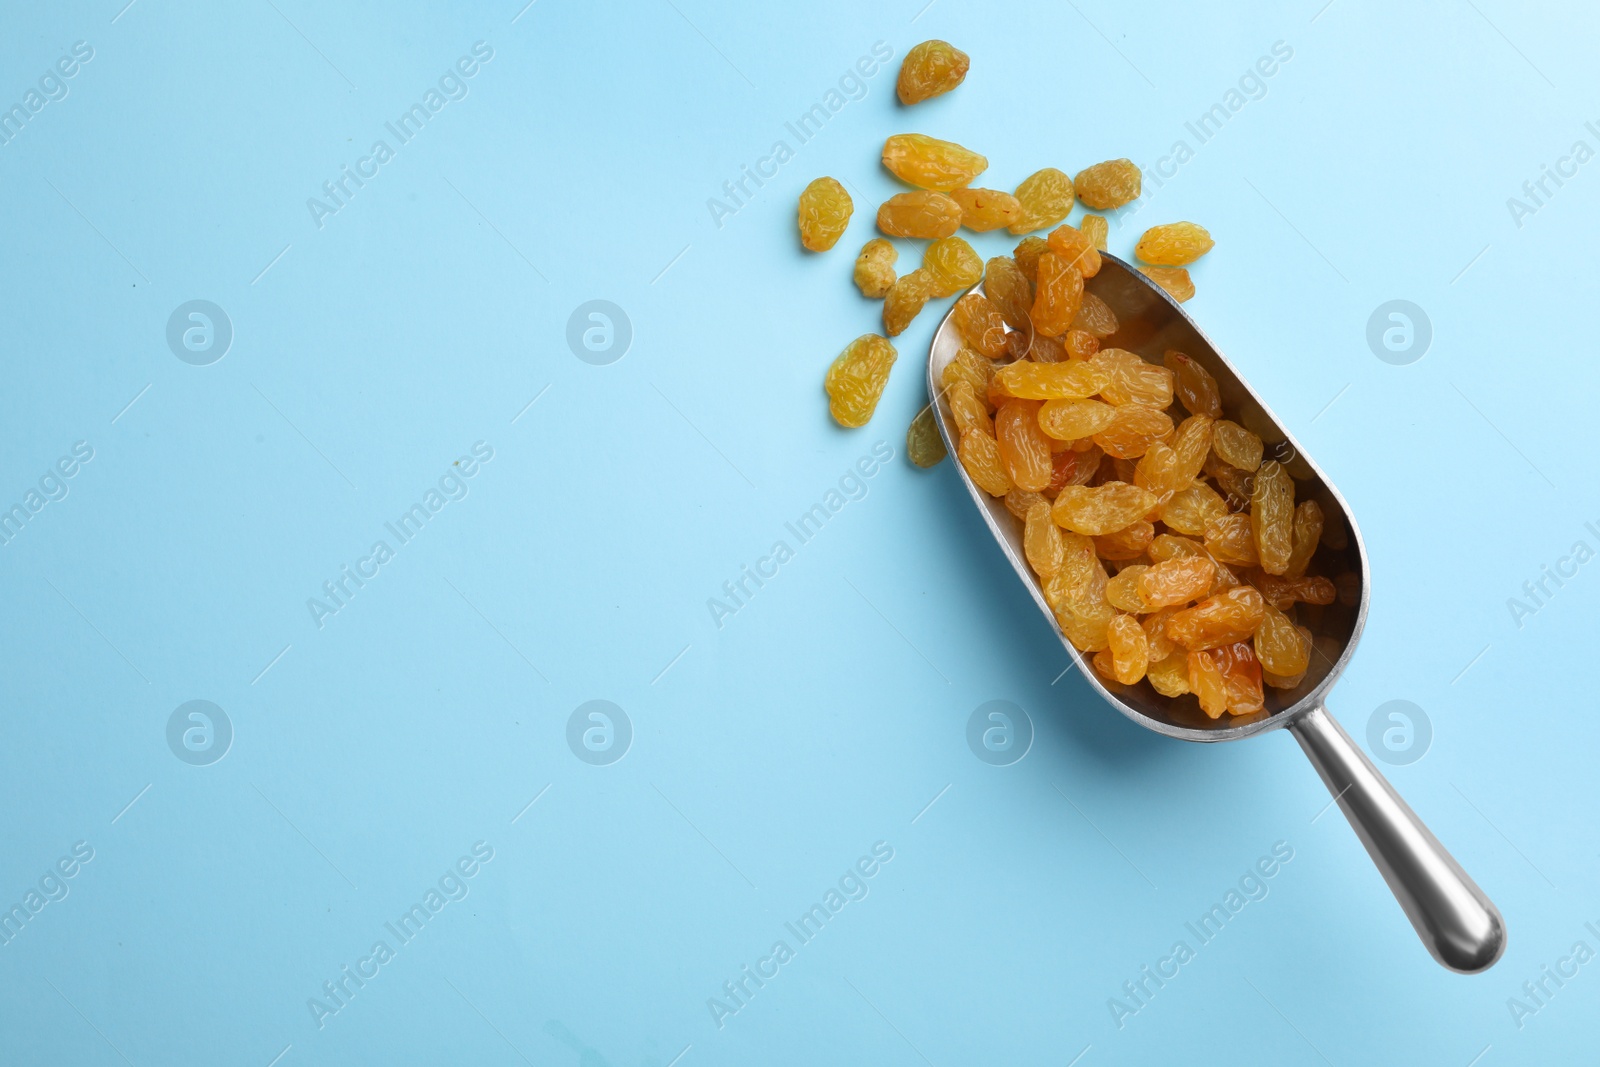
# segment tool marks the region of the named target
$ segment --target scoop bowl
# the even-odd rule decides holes
[[[1338,803],[1430,953],[1442,966],[1470,974],[1491,967],[1505,951],[1507,930],[1499,911],[1425,826],[1327,710],[1324,699],[1355,651],[1367,614],[1369,579],[1366,552],[1354,516],[1329,480],[1175,300],[1145,275],[1113,255],[1101,253],[1102,267],[1084,288],[1107,303],[1119,319],[1117,332],[1102,340],[1102,347],[1124,348],[1158,364],[1166,350],[1177,349],[1194,359],[1217,380],[1225,415],[1261,437],[1268,457],[1279,461],[1294,476],[1296,500],[1316,499],[1330,523],[1343,525],[1343,548],[1322,547],[1316,559],[1324,572],[1349,574],[1339,600],[1311,618],[1314,641],[1310,667],[1296,689],[1266,689],[1265,709],[1252,715],[1208,718],[1193,697],[1163,698],[1145,683],[1127,687],[1104,679],[1063,635],[1023,551],[1021,526],[1002,503],[977,486],[956,457],[959,434],[940,382],[943,370],[964,345],[949,312],[935,332],[928,363],[928,389],[937,424],[957,472],[1004,555],[1090,686],[1129,719],[1161,734],[1189,741],[1230,741],[1284,727],[1291,731]]]

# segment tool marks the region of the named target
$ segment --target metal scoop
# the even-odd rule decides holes
[[[956,458],[958,437],[950,407],[940,385],[941,373],[963,345],[949,313],[941,323],[932,342],[928,368],[929,395],[952,462],[1008,560],[1088,682],[1109,703],[1141,726],[1171,737],[1203,742],[1236,740],[1286,726],[1292,732],[1366,848],[1429,952],[1441,965],[1471,974],[1491,967],[1506,950],[1506,929],[1499,911],[1395,791],[1324,706],[1325,696],[1352,655],[1365,621],[1368,602],[1368,566],[1359,531],[1343,499],[1273,415],[1176,302],[1146,276],[1114,256],[1102,253],[1102,268],[1085,286],[1114,310],[1120,327],[1101,346],[1124,348],[1157,363],[1168,349],[1177,349],[1200,363],[1218,382],[1225,415],[1261,436],[1269,457],[1279,459],[1296,479],[1296,499],[1317,499],[1330,523],[1341,520],[1348,533],[1346,548],[1330,555],[1341,569],[1359,577],[1359,592],[1351,605],[1347,580],[1343,598],[1312,617],[1316,648],[1304,679],[1294,690],[1265,689],[1266,709],[1253,715],[1209,719],[1192,698],[1166,699],[1145,684],[1124,687],[1103,679],[1062,635],[1023,551],[1021,526],[1000,500],[979,489]],[[1325,546],[1318,561],[1331,558]]]

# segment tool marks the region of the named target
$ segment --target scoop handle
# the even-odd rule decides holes
[[[1492,966],[1506,950],[1507,932],[1500,912],[1409,807],[1325,707],[1317,706],[1288,725],[1365,847],[1428,951],[1443,966],[1461,973],[1478,973]]]

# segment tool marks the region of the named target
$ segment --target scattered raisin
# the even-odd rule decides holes
[[[902,104],[913,105],[950,91],[961,84],[970,67],[970,58],[966,53],[941,40],[928,40],[913,46],[903,60],[897,81],[897,94]]]
[[[884,389],[897,354],[892,344],[884,337],[874,334],[866,334],[851,342],[830,366],[825,379],[825,388],[830,398],[830,412],[842,427],[860,427],[870,420]]]

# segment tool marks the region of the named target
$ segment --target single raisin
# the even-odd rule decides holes
[[[1139,590],[1139,577],[1149,569],[1147,565],[1134,564],[1126,567],[1108,581],[1106,589],[1106,599],[1115,607],[1122,611],[1137,614],[1144,614],[1152,610],[1143,600]]]
[[[1107,251],[1109,229],[1108,222],[1103,216],[1087,214],[1080,220],[1079,229],[1090,238],[1095,248],[1099,251],[1103,252]]]
[[[941,462],[948,453],[938,429],[935,414],[931,405],[923,408],[912,421],[908,429],[906,441],[907,454],[912,463],[919,468],[930,468]]]
[[[1255,566],[1259,561],[1258,551],[1251,516],[1244,514],[1231,514],[1215,521],[1206,528],[1203,535],[1206,550],[1221,562],[1246,566]]]
[[[1204,367],[1187,355],[1177,350],[1168,350],[1165,354],[1163,363],[1174,375],[1176,395],[1187,411],[1195,415],[1205,415],[1213,419],[1219,419],[1222,413],[1220,391],[1215,379]]]
[[[1264,446],[1259,436],[1229,420],[1219,420],[1214,424],[1213,449],[1216,456],[1232,467],[1249,472],[1254,472],[1259,468],[1264,454]]]
[[[1121,207],[1138,198],[1141,192],[1141,174],[1137,166],[1127,158],[1099,163],[1080,171],[1073,180],[1073,188],[1077,197],[1088,207],[1098,210],[1108,210]]]
[[[1215,564],[1203,555],[1177,557],[1153,564],[1141,576],[1139,590],[1140,597],[1150,611],[1184,605],[1208,595],[1215,578]]]
[[[982,403],[995,368],[992,362],[971,348],[962,347],[941,372],[941,385],[948,391],[958,380],[969,383],[977,399]]]
[[[990,359],[997,358],[1006,352],[1006,340],[1005,321],[990,300],[982,294],[974,292],[964,295],[953,307],[953,323],[964,340],[981,355]],[[984,388],[988,384],[985,377]]]
[[[877,224],[880,231],[888,236],[930,239],[948,237],[960,229],[961,207],[955,200],[941,192],[917,191],[894,195],[880,206],[877,216]]]
[[[1279,462],[1269,461],[1263,464],[1255,476],[1250,515],[1260,565],[1267,574],[1284,575],[1288,566],[1293,545],[1294,484],[1292,478]]]
[[[853,280],[864,296],[871,298],[883,298],[897,279],[894,265],[898,257],[898,252],[890,242],[883,238],[873,238],[864,245],[856,260]]]
[[[1173,432],[1172,420],[1163,411],[1142,404],[1128,403],[1116,407],[1114,417],[1105,429],[1092,436],[1093,442],[1114,458],[1132,460],[1142,456],[1152,443],[1165,438]],[[1093,367],[1096,361],[1090,359],[1081,365]]]
[[[994,420],[1001,463],[1012,483],[1020,489],[1041,491],[1049,485],[1053,471],[1049,439],[1039,427],[1037,413],[1040,404],[1037,400],[1007,399],[998,409]]]
[[[1022,215],[1022,206],[1015,196],[1009,193],[988,189],[959,188],[951,191],[950,195],[960,204],[962,211],[961,225],[976,232],[986,232],[1009,226]]]
[[[1249,640],[1262,621],[1266,606],[1260,593],[1249,585],[1242,585],[1209,597],[1193,607],[1178,612],[1167,620],[1165,634],[1179,645],[1191,651],[1215,648]]]
[[[1028,236],[1018,243],[1013,252],[1012,257],[1027,278],[1036,283],[1037,279],[1037,266],[1039,258],[1049,247],[1046,239],[1036,236]]]
[[[1072,324],[1072,328],[1092,334],[1097,340],[1102,340],[1117,332],[1119,325],[1116,315],[1102,299],[1092,293],[1086,292],[1077,315]]]
[[[1127,614],[1118,614],[1108,625],[1109,650],[1113,659],[1115,679],[1125,685],[1134,684],[1145,676],[1149,660],[1148,642],[1144,632],[1135,618]]]
[[[1316,501],[1308,499],[1299,503],[1294,510],[1291,536],[1292,546],[1284,573],[1285,577],[1293,579],[1302,577],[1320,541],[1324,522],[1322,509]]]
[[[1114,419],[1116,408],[1101,401],[1090,399],[1062,399],[1047,401],[1040,410],[1038,417],[1040,425],[1046,434],[1057,439],[1070,441],[1090,437],[1104,429]]]
[[[1284,613],[1268,604],[1254,638],[1255,654],[1265,671],[1283,677],[1294,676],[1305,671],[1309,663],[1311,644]]]
[[[891,337],[902,333],[934,294],[935,279],[931,271],[920,268],[900,277],[890,289],[884,301],[883,318],[886,333]]]
[[[1038,280],[1035,290],[1035,298],[1030,311],[1030,318],[1036,330],[1042,335],[1056,337],[1066,332],[1078,311],[1083,297],[1083,275],[1065,258],[1053,252],[1047,252],[1040,256],[1038,264]]]
[[[897,94],[902,104],[913,105],[950,91],[961,84],[970,67],[970,58],[966,53],[941,40],[928,40],[913,46],[903,60],[897,81]]]
[[[966,186],[988,167],[986,158],[957,144],[918,134],[900,134],[886,138],[881,161],[897,178],[920,189],[945,192]]]
[[[1075,199],[1073,180],[1057,168],[1044,168],[1025,179],[1016,189],[1015,195],[1022,206],[1022,215],[1007,228],[1015,235],[1036,231],[1063,221],[1071,213]]]
[[[1074,328],[1068,330],[1061,341],[1068,358],[1076,360],[1089,360],[1099,351],[1099,340],[1095,335],[1080,329]],[[1085,304],[1081,307],[1075,323],[1083,318],[1084,313],[1083,308],[1094,295],[1085,292]]]
[[[1064,224],[1052,230],[1046,239],[1050,249],[1076,267],[1085,278],[1093,277],[1100,271],[1101,257],[1091,238],[1076,228]]]
[[[851,342],[830,366],[825,379],[825,388],[830,398],[830,412],[842,427],[860,427],[870,420],[884,389],[897,354],[892,344],[885,338],[875,334],[866,334]]]
[[[1111,561],[1130,561],[1143,557],[1155,534],[1152,522],[1140,520],[1114,533],[1094,537],[1097,552],[1101,559]]]
[[[1160,518],[1165,525],[1180,534],[1202,536],[1211,524],[1227,516],[1230,512],[1223,498],[1205,482],[1197,480],[1176,492],[1162,504]]]
[[[1052,515],[1057,524],[1071,531],[1091,537],[1114,533],[1140,521],[1154,504],[1154,497],[1148,492],[1128,483],[1113,480],[1099,487],[1067,486],[1060,491],[1053,506]]]
[[[842,185],[832,177],[820,177],[808,184],[799,197],[798,221],[803,246],[810,251],[827,251],[833,247],[845,230],[853,211],[853,201]]]
[[[1150,267],[1140,267],[1141,272],[1146,275],[1178,303],[1186,302],[1195,295],[1195,287],[1187,270],[1183,268]]]
[[[947,297],[977,284],[981,279],[983,271],[983,260],[963,238],[950,236],[931,242],[924,251],[922,266],[929,271],[934,284],[933,295],[937,297]]]
[[[1018,361],[996,370],[994,380],[1011,396],[1043,400],[1066,399],[1080,399],[1092,396],[1104,388],[1106,380],[1104,369],[1095,366],[1093,361],[1072,361],[1044,364],[1028,361]]]
[[[1136,256],[1145,263],[1166,267],[1185,267],[1213,248],[1214,243],[1206,229],[1190,221],[1150,227],[1138,241],[1135,251]]]
[[[1047,578],[1059,572],[1063,564],[1064,548],[1060,528],[1052,521],[1050,505],[1039,497],[1039,502],[1031,506],[1025,517],[1024,540],[1025,555],[1035,572],[1042,578]],[[1009,508],[1011,494],[1007,493],[1007,504]]]
[[[1102,348],[1089,362],[1106,370],[1108,382],[1103,394],[1107,401],[1118,405],[1141,404],[1160,409],[1170,407],[1173,397],[1174,377],[1171,371],[1146,361],[1133,352],[1118,348]]]
[[[1029,314],[1034,302],[1034,285],[1011,257],[999,256],[987,260],[984,289],[989,300],[997,309],[1008,326],[1018,330],[1030,328]]]
[[[958,459],[974,482],[983,490],[993,496],[1003,496],[1014,487],[1002,466],[996,439],[981,430],[971,430],[962,434],[958,446]]]

